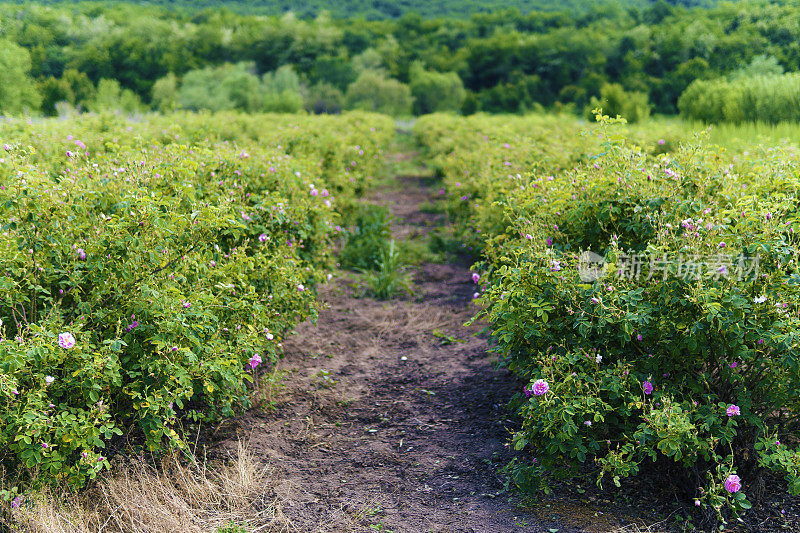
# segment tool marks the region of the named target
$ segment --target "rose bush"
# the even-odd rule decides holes
[[[601,149],[602,135],[580,135],[581,131],[595,129],[569,115],[490,116],[481,114],[465,117],[442,114],[434,114],[419,118],[413,131],[435,173],[442,178],[440,196],[453,223],[453,230],[462,250],[477,258],[489,239],[504,238],[509,228],[502,204],[510,193],[526,183],[533,172],[546,184],[558,174],[588,160]],[[687,135],[673,125],[654,132],[650,126],[640,125],[627,129],[626,138],[649,154],[663,153]]]
[[[528,452],[535,460],[516,459],[507,470],[520,486],[548,488],[552,480],[576,475],[581,468],[594,467],[599,482],[608,477],[616,484],[652,465],[669,476],[713,520],[724,520],[752,506],[746,495],[766,470],[783,476],[791,493],[800,494],[800,457],[796,437],[800,428],[800,341],[798,250],[797,150],[787,146],[735,154],[710,145],[700,136],[667,153],[647,149],[648,143],[630,142],[630,133],[606,117],[581,138],[545,141],[562,147],[566,155],[592,148],[568,166],[542,164],[513,176],[491,171],[507,157],[495,149],[484,151],[473,146],[469,159],[486,158],[477,168],[458,169],[463,147],[447,148],[430,141],[427,146],[445,161],[445,184],[468,179],[474,190],[465,208],[471,215],[453,219],[465,231],[472,223],[486,244],[480,264],[483,309],[477,317],[489,321],[494,348],[504,363],[528,383],[514,401],[522,423],[512,440],[515,449]],[[480,118],[468,125],[452,121],[452,137],[477,127],[472,139],[482,133]],[[529,143],[525,162],[541,153],[548,162],[551,146]],[[481,177],[463,177],[476,171]]]
[[[333,119],[240,115],[152,117],[139,123],[107,116],[85,116],[73,121],[5,122],[0,130],[5,145],[0,172],[0,460],[6,468],[41,474],[37,481],[62,480],[78,486],[109,465],[103,451],[112,436],[126,434],[155,450],[163,446],[184,446],[180,422],[228,416],[248,403],[253,369],[279,356],[281,339],[295,324],[316,314],[315,285],[324,279],[341,211],[358,195],[352,181],[365,188],[382,162],[381,150],[393,134],[393,122],[380,116],[360,114]],[[4,492],[12,499],[16,489]]]

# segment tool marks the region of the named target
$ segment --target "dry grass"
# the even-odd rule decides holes
[[[666,533],[671,530],[667,526],[668,518],[661,521],[650,525],[647,525],[635,523],[614,529],[609,533]]]
[[[421,344],[428,340],[431,330],[444,328],[452,324],[452,316],[438,309],[431,309],[424,306],[394,302],[390,305],[386,305],[378,308],[357,309],[355,324],[361,329],[373,331],[378,341],[383,341],[388,337],[401,338],[405,340],[411,340]]]
[[[271,478],[269,469],[258,462],[240,440],[236,456],[219,464],[210,464],[192,457],[169,455],[157,466],[130,463],[121,467],[92,489],[80,493],[43,491],[27,499],[21,507],[13,512],[13,523],[8,525],[12,531],[51,533],[156,533],[190,533],[213,532],[229,523],[242,524],[248,531],[271,532],[291,532],[298,531],[282,513],[280,503],[269,489]]]

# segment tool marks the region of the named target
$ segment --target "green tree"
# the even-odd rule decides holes
[[[94,100],[96,95],[96,88],[87,75],[74,69],[68,69],[64,71],[61,79],[68,83],[73,96],[73,100],[68,101],[71,105],[87,107],[88,103]]]
[[[141,101],[135,93],[128,89],[122,89],[118,81],[113,79],[101,79],[97,88],[97,93],[94,100],[88,104],[89,110],[97,113],[113,111],[119,111],[128,113],[140,112],[143,108]]]
[[[38,109],[41,99],[35,83],[29,76],[31,65],[30,55],[25,49],[6,39],[0,39],[0,114],[18,114],[29,110]]]
[[[365,71],[347,88],[346,99],[346,104],[349,109],[358,109],[400,116],[411,114],[413,98],[409,87],[395,79],[386,78],[382,73],[373,71]]]
[[[167,112],[172,111],[177,107],[178,93],[178,81],[176,77],[173,73],[168,73],[167,75],[157,80],[154,84],[151,91],[151,101],[154,108],[162,112]]]
[[[784,70],[775,57],[767,55],[759,55],[754,57],[748,65],[730,74],[732,79],[747,79],[754,78],[758,76],[777,76],[783,74]]]
[[[303,108],[303,104],[302,87],[298,76],[291,65],[284,65],[273,72],[264,74],[262,81],[265,96],[263,103],[263,110],[273,112],[294,113]]]
[[[317,114],[339,114],[344,106],[344,94],[336,87],[327,83],[319,83],[310,88],[305,100],[304,106],[307,111]]]
[[[38,83],[38,89],[42,98],[41,107],[41,111],[48,116],[53,116],[57,115],[56,104],[63,102],[74,104],[75,96],[67,80],[50,77]]]
[[[262,90],[258,78],[252,71],[253,65],[239,64],[236,68],[228,69],[223,77],[220,85],[218,91],[228,99],[234,108],[250,112],[254,112],[259,110],[263,107]]]
[[[750,77],[719,78],[711,80],[698,80],[692,83],[681,96],[678,106],[684,116],[709,123],[728,122],[738,123],[747,122],[765,122],[769,123],[796,122],[800,119],[800,72],[778,75],[765,75]]]
[[[456,72],[441,73],[425,70],[422,64],[418,62],[412,65],[410,72],[410,82],[409,86],[414,100],[413,109],[415,114],[419,115],[443,111],[459,111],[466,95],[463,83]]]
[[[189,71],[183,78],[178,95],[178,106],[184,109],[216,111],[238,109],[249,111],[255,111],[263,108],[264,94],[261,82],[256,75],[252,73],[254,67],[252,63],[241,63],[234,65],[228,64]]]
[[[353,67],[356,72],[361,73],[367,71],[386,72],[382,55],[375,48],[368,48],[353,58],[352,61]]]
[[[600,91],[600,98],[593,97],[586,109],[586,116],[590,119],[595,118],[591,111],[596,108],[602,108],[604,114],[611,116],[621,116],[631,123],[639,122],[647,118],[650,113],[650,108],[646,94],[642,92],[630,91],[625,91],[621,85],[617,84],[605,84]]]
[[[537,107],[542,88],[540,77],[533,75],[525,75],[516,71],[508,82],[500,83],[481,92],[479,96],[481,110],[494,113],[514,113],[528,111]]]

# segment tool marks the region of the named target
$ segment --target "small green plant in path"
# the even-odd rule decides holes
[[[410,292],[410,277],[409,273],[405,271],[405,265],[402,263],[400,254],[395,245],[395,241],[391,240],[386,248],[381,251],[377,270],[366,272],[366,281],[369,291],[376,297],[380,299],[388,299],[401,294]]]
[[[250,533],[245,527],[241,525],[231,521],[225,525],[217,528],[216,533]]]
[[[356,214],[354,227],[347,234],[345,244],[339,255],[341,267],[356,270],[369,270],[375,268],[381,260],[381,255],[386,249],[390,235],[390,214],[385,207],[374,205],[360,206]]]

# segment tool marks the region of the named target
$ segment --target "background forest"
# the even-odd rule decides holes
[[[77,110],[228,110],[336,113],[343,109],[364,109],[397,115],[422,114],[436,111],[516,113],[542,108],[582,113],[598,104],[633,121],[653,113],[686,115],[706,122],[761,120],[773,122],[796,119],[789,104],[800,100],[795,77],[783,75],[800,69],[800,7],[793,2],[718,2],[653,3],[645,1],[556,3],[542,0],[515,1],[509,9],[491,11],[499,2],[443,2],[434,8],[423,2],[294,2],[295,13],[285,12],[288,2],[154,2],[150,5],[83,3],[0,3],[0,113],[68,114]],[[765,102],[755,101],[767,91]],[[680,97],[692,85],[686,99]]]

